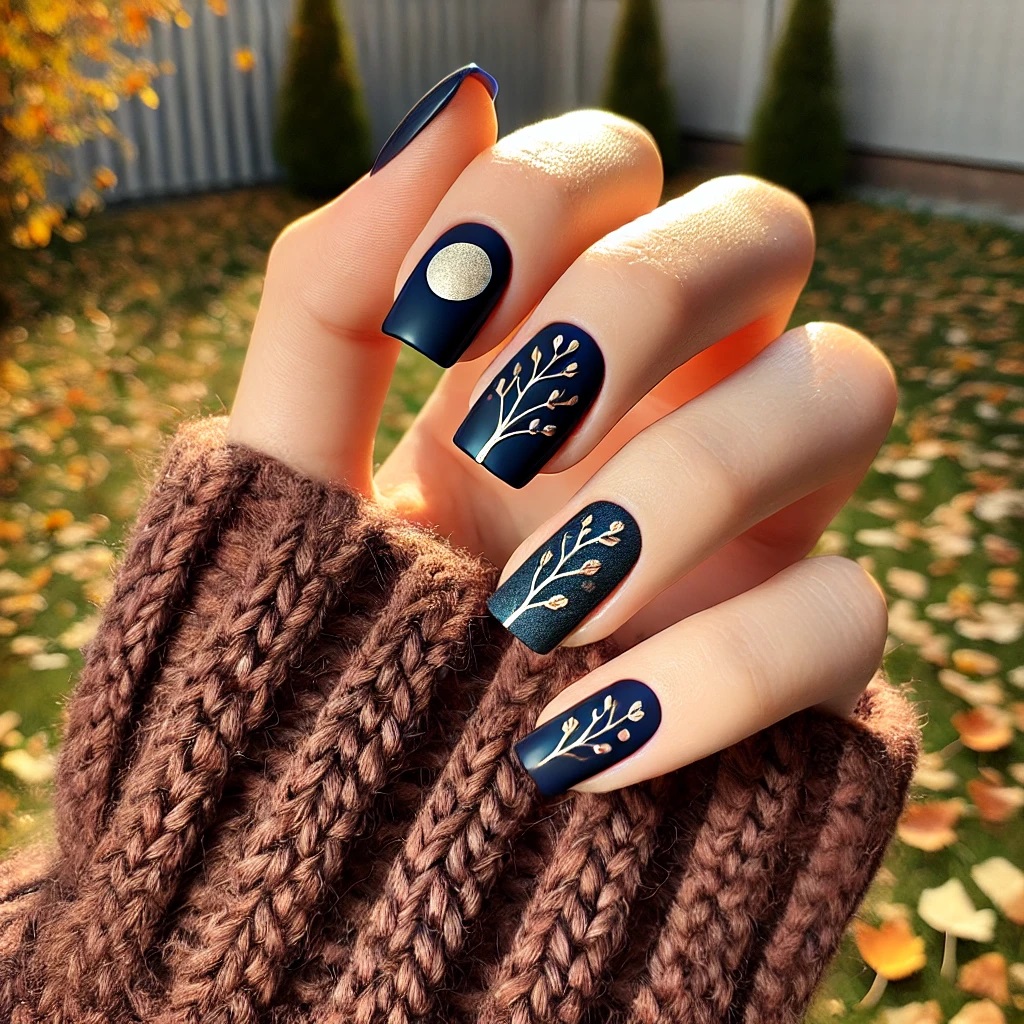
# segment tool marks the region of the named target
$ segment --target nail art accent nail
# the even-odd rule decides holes
[[[498,92],[498,84],[496,79],[473,62],[447,76],[430,89],[408,112],[381,148],[370,172],[371,177],[379,171],[404,150],[451,101],[467,78],[475,77],[485,86],[494,101]]]
[[[618,763],[641,748],[653,736],[661,722],[661,707],[655,692],[641,681],[626,679],[617,682],[545,723],[526,736],[515,748],[517,756],[544,796],[555,796]]]
[[[548,653],[576,628],[597,605],[609,595],[635,565],[641,550],[640,530],[634,518],[623,508],[613,502],[599,501],[587,506],[544,544],[503,583],[488,601],[488,610],[525,644],[537,653]]]
[[[383,323],[382,330],[416,349],[443,367],[452,366],[470,345],[505,291],[511,275],[512,257],[507,243],[495,230],[482,224],[467,223],[453,227],[434,243],[411,274]]]
[[[456,446],[503,481],[517,488],[527,484],[564,443],[595,400],[604,380],[604,360],[598,345],[588,333],[568,323],[550,323],[511,358],[474,405],[454,436]]]

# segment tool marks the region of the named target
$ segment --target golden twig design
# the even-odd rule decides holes
[[[544,410],[552,410],[558,407],[576,405],[579,395],[566,396],[565,389],[554,388],[545,401],[520,411],[520,405],[531,390],[545,381],[574,377],[579,369],[578,363],[571,362],[558,372],[550,372],[558,362],[566,358],[579,348],[579,342],[573,338],[564,351],[560,351],[564,338],[560,333],[552,340],[553,354],[545,366],[541,368],[542,353],[536,344],[531,353],[532,370],[526,384],[522,383],[522,363],[516,362],[510,381],[502,377],[495,385],[495,392],[499,398],[498,420],[494,430],[475,458],[476,463],[483,463],[489,453],[497,444],[514,436],[543,434],[550,437],[557,431],[554,424],[542,425],[542,418],[536,415],[526,427],[514,430],[509,429],[528,416]],[[505,400],[514,387],[516,392],[513,402],[506,413]]]
[[[502,621],[507,628],[529,609],[539,607],[557,611],[570,604],[568,596],[559,593],[542,600],[536,600],[545,589],[558,580],[576,576],[594,576],[601,569],[601,561],[597,558],[588,559],[576,569],[563,571],[563,567],[584,548],[596,543],[608,547],[617,545],[620,539],[618,535],[626,525],[620,520],[613,521],[604,532],[585,541],[585,537],[592,532],[593,515],[589,514],[582,520],[580,529],[571,548],[567,552],[566,547],[572,531],[566,531],[562,536],[558,559],[548,576],[541,578],[541,571],[555,558],[552,549],[545,550],[538,560],[529,592],[519,606]]]
[[[602,708],[591,712],[591,721],[579,736],[573,738],[580,725],[578,720],[571,716],[561,723],[562,734],[555,748],[533,767],[538,768],[561,756],[569,756],[579,760],[587,760],[591,754],[576,753],[585,747],[594,754],[603,755],[612,751],[612,745],[607,742],[595,743],[599,738],[620,727],[626,722],[639,722],[644,716],[642,701],[634,701],[627,712],[619,718],[615,718],[618,707],[617,701],[609,694],[605,698]],[[616,736],[622,743],[629,739],[629,730],[623,730],[624,736],[620,734]]]

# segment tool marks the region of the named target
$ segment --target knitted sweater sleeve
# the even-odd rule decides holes
[[[55,799],[55,838],[0,865],[0,1018],[17,1022],[246,1024],[461,1023],[798,1021],[884,851],[903,801],[917,749],[916,719],[902,696],[882,682],[872,684],[850,721],[806,712],[675,775],[615,794],[542,802],[512,751],[554,693],[610,656],[604,645],[536,656],[489,621],[483,604],[495,579],[491,567],[341,489],[309,480],[264,455],[225,442],[223,420],[187,424],[173,442],[127,546],[111,599],[68,707]]]

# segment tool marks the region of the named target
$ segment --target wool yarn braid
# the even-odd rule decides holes
[[[542,800],[512,750],[553,695],[615,653],[607,644],[536,656],[485,616],[495,570],[349,492],[304,478],[266,456],[226,443],[222,420],[182,427],[141,514],[68,714],[56,792],[56,841],[0,864],[0,1019],[20,1024],[606,1024],[791,1024],[799,1020],[894,830],[917,754],[916,718],[902,695],[880,679],[872,683],[851,720],[805,712],[672,776],[617,793]]]

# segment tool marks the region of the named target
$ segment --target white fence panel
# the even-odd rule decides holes
[[[971,163],[1024,167],[1024,0],[837,0],[836,34],[850,141],[868,150]],[[161,79],[158,111],[127,100],[113,116],[137,148],[137,159],[128,161],[108,142],[95,142],[70,155],[77,185],[85,184],[96,165],[112,165],[120,179],[111,199],[138,199],[269,181],[278,175],[272,152],[274,112],[294,0],[231,0],[226,18],[214,15],[202,0],[194,0],[192,28],[157,26],[147,52],[156,62],[172,61],[178,73]],[[425,88],[454,68],[474,59],[497,76],[501,84],[498,107],[503,132],[542,116],[601,100],[619,0],[343,0],[355,43],[377,145]],[[739,141],[747,132],[773,43],[784,20],[788,0],[661,0],[664,36],[681,128],[695,134]],[[235,66],[234,55],[242,46],[255,52],[255,69],[245,74]]]

